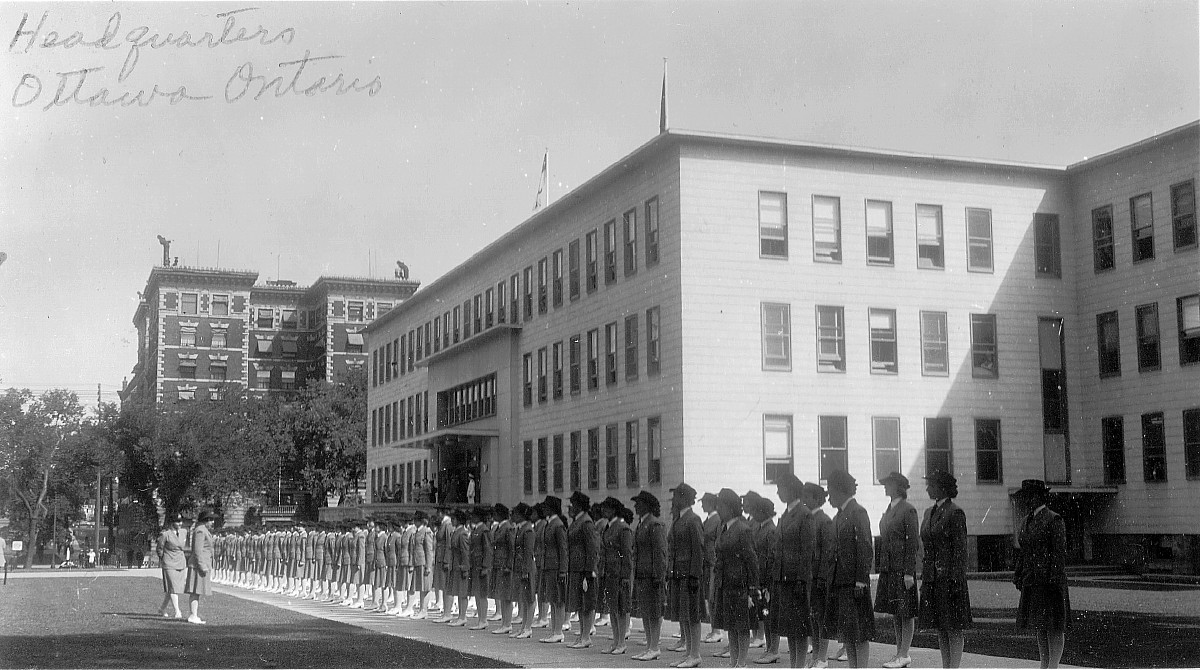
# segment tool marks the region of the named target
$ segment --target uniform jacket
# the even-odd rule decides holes
[[[415,532],[415,525],[408,523],[402,530],[397,552],[398,560],[398,564],[402,566],[409,566],[413,565],[411,553],[412,545],[412,539]]]
[[[401,534],[398,530],[393,529],[389,531],[384,539],[384,564],[386,567],[393,568],[398,565],[399,545]]]
[[[429,527],[422,525],[417,528],[413,534],[410,551],[413,567],[433,567],[435,560],[435,537],[433,531]]]
[[[920,529],[916,510],[906,499],[900,498],[881,515],[879,524],[881,541],[877,567],[878,571],[904,575],[915,575],[918,554],[920,549]]]
[[[633,531],[623,519],[614,517],[607,525],[603,537],[604,575],[611,579],[632,579],[633,573]]]
[[[567,541],[569,553],[568,570],[574,572],[594,574],[598,571],[599,553],[599,537],[593,521],[587,513],[583,511],[572,523],[567,532]]]
[[[536,568],[534,555],[536,540],[532,522],[525,521],[516,528],[514,534],[513,557],[512,569],[515,575],[526,576],[533,574]]]
[[[842,508],[834,519],[835,544],[834,548],[833,587],[853,586],[857,583],[870,584],[869,577],[873,561],[873,537],[867,512],[857,501],[850,499]]]
[[[776,580],[776,569],[779,562],[779,550],[780,534],[774,519],[767,519],[756,526],[754,530],[754,547],[758,559],[760,578],[764,587]]]
[[[544,563],[545,545],[545,539],[547,523],[546,519],[540,517],[533,525],[535,541],[534,557],[536,569],[541,570]]]
[[[967,563],[966,546],[966,524],[964,512],[951,500],[947,499],[943,504],[932,506],[925,511],[920,533],[921,541],[924,547],[922,567],[922,581],[955,581],[966,582]]]
[[[599,554],[596,573],[598,578],[603,578],[605,569],[604,544],[605,533],[609,523],[607,519],[601,517],[594,520],[594,525],[595,531],[599,540]]]
[[[1014,577],[1014,582],[1018,588],[1034,585],[1064,585],[1066,581],[1065,571],[1066,551],[1066,528],[1063,518],[1046,506],[1026,518],[1018,535],[1019,552]]]
[[[706,570],[711,570],[715,563],[715,557],[716,543],[719,536],[723,530],[723,524],[720,519],[719,515],[714,512],[709,514],[703,521],[704,555],[705,566]]]
[[[690,509],[686,509],[673,521],[668,538],[668,578],[697,578],[706,577],[706,568],[703,526],[698,516]]]
[[[460,576],[466,576],[470,569],[470,530],[464,525],[456,527],[452,532],[448,552],[450,556],[449,567],[451,571],[458,571]]]
[[[357,566],[360,570],[365,569],[367,532],[364,528],[354,534],[352,555],[353,561],[353,565]]]
[[[512,571],[514,547],[516,536],[516,528],[510,520],[503,520],[494,530],[492,543],[493,555],[492,568],[497,571]]]
[[[213,537],[211,532],[205,525],[201,524],[196,527],[192,535],[192,552],[190,558],[190,565],[195,568],[202,574],[206,574],[212,570],[213,550]]]
[[[304,548],[303,559],[306,561],[313,561],[316,555],[316,550],[317,532],[312,532],[302,531],[303,543]]]
[[[493,562],[492,530],[487,523],[478,523],[471,531],[469,536],[470,548],[470,561],[472,570],[486,571],[491,569]]]
[[[435,563],[444,569],[449,567],[449,548],[450,538],[452,531],[452,523],[445,519],[439,526],[436,532],[435,539]]]
[[[182,529],[177,532],[169,529],[162,532],[157,541],[157,546],[156,550],[161,566],[168,569],[181,570],[186,569],[187,565],[186,547],[187,543],[187,531]]]
[[[544,530],[543,557],[543,564],[541,570],[546,571],[564,573],[568,571],[568,543],[566,529],[560,516],[554,515],[548,519]]]
[[[779,539],[777,559],[773,563],[772,577],[775,582],[811,582],[813,578],[813,567],[816,557],[816,526],[811,510],[803,504],[797,504],[791,509],[786,509],[780,517],[778,527]]]
[[[818,508],[812,512],[815,542],[813,565],[814,577],[813,584],[828,588],[831,583],[833,573],[835,536],[833,520],[827,515],[823,509]]]
[[[381,533],[377,528],[373,528],[368,531],[365,556],[365,563],[368,569],[373,569],[376,563],[377,551],[379,547],[379,542],[381,538]],[[380,559],[381,567],[384,561]]]
[[[634,534],[633,552],[634,556],[634,568],[635,578],[644,579],[665,580],[667,567],[667,545],[666,526],[660,518],[649,513],[640,521]]]
[[[718,535],[715,553],[714,574],[720,589],[744,589],[757,588],[760,583],[759,564],[754,545],[754,533],[749,524],[744,518],[738,517]]]

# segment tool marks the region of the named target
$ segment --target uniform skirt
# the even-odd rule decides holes
[[[527,573],[513,573],[510,586],[510,591],[509,595],[511,600],[518,603],[532,603],[536,594],[534,580],[533,576]]]
[[[477,601],[477,607],[481,610],[486,610],[487,606],[485,601],[489,597],[490,585],[490,575],[483,574],[483,568],[473,568],[470,573],[469,594],[475,597]]]
[[[918,611],[918,598],[916,585],[909,587],[905,586],[904,575],[892,572],[880,572],[874,604],[874,612],[891,614],[901,618],[910,618],[916,616]]]
[[[577,612],[595,612],[598,587],[598,580],[582,572],[569,572],[567,578],[568,582],[567,601],[567,610]],[[587,589],[583,588],[586,579]]]
[[[702,579],[693,577],[670,578],[667,582],[667,594],[664,618],[684,624],[692,624],[699,623],[704,619],[706,612],[705,602],[702,597],[701,582],[707,580],[707,576]]]
[[[740,631],[747,632],[756,628],[759,619],[752,615],[752,611],[748,601],[749,593],[747,586],[740,582],[727,583],[718,577],[714,583],[711,615],[713,628],[729,631]]]
[[[614,616],[623,616],[630,615],[632,610],[632,586],[630,580],[610,577],[602,579],[603,587],[603,600],[608,608],[607,612]]]
[[[412,566],[406,565],[400,565],[395,567],[394,588],[398,591],[406,592],[411,590],[412,576]]]
[[[435,564],[433,571],[433,590],[445,590],[447,587],[447,572],[448,568],[443,564]]]
[[[1044,584],[1025,585],[1021,590],[1017,616],[1017,624],[1019,628],[1041,630],[1057,633],[1065,631],[1070,615],[1069,593],[1066,585]]]
[[[608,596],[607,577],[600,573],[595,580],[600,587],[595,595],[595,611],[599,614],[607,615],[610,611],[610,606],[608,602]]]
[[[185,584],[187,573],[187,569],[172,569],[163,567],[162,570],[162,577],[164,592],[168,594],[179,594],[184,592]]]
[[[810,618],[811,608],[809,602],[808,583],[801,581],[789,581],[775,582],[771,592],[770,615],[769,619],[774,633],[794,640],[808,636],[812,627]]]
[[[823,585],[814,584],[811,590],[809,600],[811,616],[810,621],[810,629],[814,637],[821,639],[835,639],[836,631],[831,629],[827,623],[828,599],[828,589]]]
[[[972,626],[971,608],[967,582],[955,580],[937,580],[935,581],[923,581],[921,585],[919,609],[919,628],[924,629],[933,629],[954,632],[961,631]]]
[[[212,594],[212,587],[209,575],[201,575],[199,571],[194,567],[190,567],[187,572],[186,581],[184,591],[189,594],[204,596]]]
[[[446,591],[445,596],[456,596],[466,598],[469,594],[469,572],[464,568],[457,568],[448,570]],[[398,584],[397,589],[402,588]]]
[[[541,572],[542,577],[538,595],[540,599],[543,603],[561,606],[567,603],[567,589],[566,578],[562,576],[556,570],[545,570]]]
[[[424,566],[413,566],[411,570],[411,579],[408,589],[412,592],[424,592],[429,591],[432,585],[432,575],[427,573],[427,568]]]
[[[831,591],[826,616],[826,624],[829,629],[836,632],[837,638],[844,643],[868,642],[874,634],[874,614],[872,608],[869,589],[859,589],[854,586],[834,586]]]
[[[645,619],[659,620],[663,618],[663,606],[666,598],[664,582],[660,579],[646,578],[636,578],[633,584],[632,616]]]

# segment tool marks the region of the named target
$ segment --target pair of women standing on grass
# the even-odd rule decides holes
[[[169,605],[174,607],[174,618],[183,618],[179,605],[179,593],[187,593],[190,598],[190,614],[186,621],[195,624],[205,624],[199,616],[199,604],[201,597],[212,594],[211,575],[213,568],[213,542],[212,529],[216,518],[206,510],[200,513],[189,543],[188,532],[183,527],[185,520],[183,516],[177,513],[171,517],[169,526],[158,538],[158,554],[162,571],[165,596],[159,612],[162,617],[172,617],[171,612],[167,609]],[[186,553],[190,545],[191,553]]]

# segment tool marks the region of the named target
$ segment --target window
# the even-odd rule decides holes
[[[599,475],[600,461],[599,438],[599,428],[592,428],[588,430],[588,488],[594,490],[599,488]]]
[[[1121,371],[1118,314],[1114,311],[1096,315],[1097,333],[1097,350],[1099,366],[1099,374],[1100,378],[1120,376]]]
[[[281,373],[281,388],[285,390],[294,390],[296,386],[295,387],[296,372],[293,370],[283,370]]]
[[[638,315],[634,314],[626,317],[624,326],[625,332],[625,377],[627,381],[636,380],[638,376]]]
[[[532,353],[525,353],[523,357],[523,405],[526,407],[532,407],[533,381],[533,358]]]
[[[774,303],[761,303],[763,370],[778,370],[787,371],[791,369],[790,314],[790,305]]]
[[[949,369],[948,346],[948,320],[946,312],[929,312],[921,311],[920,315],[922,354],[922,375],[941,376],[948,375]]]
[[[944,269],[944,245],[942,215],[942,206],[934,205],[917,204],[916,209],[917,258],[919,268],[936,269]]]
[[[599,388],[599,329],[591,329],[587,334],[588,383],[587,384],[589,390],[595,390]]]
[[[1003,479],[1002,470],[1001,423],[1000,419],[975,419],[975,442],[977,483],[1002,483]]]
[[[506,309],[507,305],[506,290],[506,285],[504,281],[499,281],[495,287],[496,297],[497,323],[501,324],[506,323]]]
[[[215,294],[211,296],[211,307],[210,307],[212,316],[227,316],[229,313],[229,295]]]
[[[281,310],[281,328],[287,330],[295,330],[298,326],[298,319],[296,309],[286,309]]]
[[[542,437],[537,439],[537,471],[538,493],[547,493],[548,455],[548,443],[547,438]]]
[[[1137,351],[1139,372],[1159,370],[1161,365],[1160,354],[1160,345],[1159,322],[1157,303],[1137,306],[1135,310],[1135,317],[1137,333]]]
[[[463,340],[468,339],[472,333],[471,327],[472,321],[472,307],[471,300],[465,300],[462,307],[463,313]],[[418,339],[418,360],[421,358],[420,353],[420,343]],[[478,307],[478,296],[476,296],[476,307]],[[417,332],[419,339],[420,330],[418,327]],[[476,318],[478,318],[478,310],[476,310]]]
[[[538,308],[538,314],[543,315],[547,313],[549,308],[548,285],[549,279],[548,258],[542,258],[537,262],[538,284],[537,294]]]
[[[1182,416],[1184,441],[1185,469],[1186,479],[1200,479],[1200,408],[1192,408],[1183,411]]]
[[[972,378],[993,379],[998,377],[998,359],[997,326],[996,314],[970,314],[972,353]]]
[[[579,240],[572,240],[568,247],[568,284],[569,298],[572,302],[576,300],[580,297],[580,245]]]
[[[793,473],[792,415],[786,415],[764,414],[763,421],[764,484],[773,484],[777,478],[784,474]]]
[[[269,308],[257,308],[256,328],[273,328],[273,311]]]
[[[271,370],[257,369],[255,377],[256,381],[256,388],[265,389],[270,387],[271,377]]]
[[[209,379],[223,381],[227,379],[227,362],[222,360],[215,360],[210,362],[209,367]]]
[[[227,348],[227,333],[222,330],[213,330],[211,338],[211,347],[216,348]]]
[[[524,285],[524,320],[527,321],[533,318],[533,300],[534,296],[533,277],[533,267],[529,266],[524,269],[523,275]]]
[[[198,313],[198,293],[182,293],[181,300],[181,313],[183,314],[194,315]]]
[[[453,342],[457,344],[460,340],[460,306],[455,305],[452,312],[453,316]]]
[[[618,380],[618,374],[617,370],[618,362],[618,355],[617,351],[618,343],[617,323],[613,322],[605,325],[606,377],[606,385],[611,386],[616,384]]]
[[[844,372],[846,368],[844,316],[844,308],[832,306],[817,306],[817,323],[818,355],[817,368],[819,372]]]
[[[871,373],[876,374],[894,374],[898,373],[896,314],[895,310],[871,308],[869,312],[869,322],[871,346]]]
[[[647,418],[647,484],[661,483],[661,450],[662,446],[661,425],[661,417],[656,416]]]
[[[767,258],[788,258],[787,210],[787,196],[785,192],[759,192],[759,223],[760,257]]]
[[[493,327],[495,320],[495,302],[494,289],[489,288],[485,290],[484,297],[485,318],[484,325],[487,329]]]
[[[1106,484],[1122,484],[1126,482],[1123,417],[1119,416],[1102,417],[1101,428],[1104,480]]]
[[[1097,273],[1114,268],[1115,263],[1114,242],[1112,219],[1112,205],[1100,207],[1092,210],[1092,221],[1094,264],[1094,271]]]
[[[597,257],[598,249],[597,230],[592,230],[586,234],[585,238],[586,246],[586,290],[589,294],[597,290],[598,286],[598,264]]]
[[[449,348],[451,343],[451,311],[445,311],[442,317],[443,331],[443,348]],[[402,373],[405,371],[402,363],[401,368]],[[456,337],[454,341],[458,341]],[[400,339],[403,343],[403,338]],[[403,351],[403,346],[400,350]]]
[[[618,424],[610,424],[605,427],[605,475],[606,488],[613,489],[618,487],[619,457],[619,445]]]
[[[820,463],[819,478],[826,481],[831,473],[838,470],[848,471],[847,424],[847,417],[841,416],[819,416],[819,437]]]
[[[624,276],[629,277],[635,275],[637,271],[637,213],[636,209],[631,209],[623,215],[624,270]]]
[[[617,241],[616,224],[615,220],[610,220],[604,224],[604,262],[605,282],[607,286],[615,283],[617,276],[617,269],[616,253]]]
[[[517,324],[520,320],[520,311],[519,307],[520,301],[520,278],[518,274],[513,274],[510,278],[510,316],[512,324]]]
[[[556,309],[562,306],[563,302],[563,253],[561,249],[553,251],[552,258],[552,297],[553,305]]]
[[[442,322],[441,317],[435,317],[433,321],[433,351],[436,352],[441,350],[443,338]]]
[[[579,335],[575,335],[570,338],[569,343],[570,389],[570,394],[575,395],[581,393],[581,339]]]
[[[840,263],[842,259],[841,240],[840,207],[840,201],[837,197],[819,196],[814,195],[812,216],[814,255],[814,261]]]
[[[975,208],[966,208],[968,251],[968,271],[989,272],[993,271],[993,248],[992,215],[991,210]]]
[[[1167,482],[1167,468],[1165,448],[1164,414],[1159,412],[1141,415],[1143,454],[1144,480],[1148,482]]]
[[[1153,225],[1152,198],[1150,192],[1130,198],[1130,217],[1133,251],[1133,262],[1137,262],[1155,258]]]
[[[533,494],[533,444],[531,440],[525,440],[523,443],[523,490],[525,494]]]
[[[547,360],[548,353],[546,347],[541,347],[537,353],[537,388],[538,402],[543,403],[547,401],[548,393]]]
[[[1200,363],[1200,294],[1177,298],[1177,317],[1179,337],[1179,349],[1180,365],[1186,365]]]
[[[209,387],[209,401],[219,401],[223,400],[224,396],[223,389],[219,387]],[[224,380],[224,377],[220,378]]]
[[[639,467],[640,457],[639,422],[635,420],[626,422],[626,485],[631,488],[638,486],[640,479]]]
[[[348,320],[352,322],[362,322],[364,319],[364,306],[362,301],[348,301]]]
[[[651,267],[659,263],[659,202],[656,196],[645,203],[646,252],[646,266]]]
[[[296,339],[290,339],[285,336],[281,341],[282,353],[284,357],[295,358],[298,353],[298,343]]]
[[[872,417],[872,433],[874,456],[874,482],[878,482],[892,472],[901,472],[900,451],[900,419],[896,417]]]
[[[190,401],[195,400],[195,389],[183,389],[181,388],[177,390],[178,396],[178,400],[183,401]]]
[[[581,489],[582,485],[581,475],[582,465],[582,435],[580,431],[570,432],[570,486],[573,491]]]
[[[563,346],[561,341],[552,344],[552,375],[553,397],[556,400],[563,398]]]
[[[892,203],[886,201],[866,200],[867,263],[871,265],[894,265],[894,249]]]
[[[925,418],[925,476],[928,477],[937,471],[953,474],[952,453],[951,418]]]
[[[257,352],[257,356],[262,357],[271,357],[273,341],[270,335],[257,335],[255,339]]]
[[[187,327],[181,329],[180,334],[180,347],[196,347],[196,330],[193,328],[185,328]]]
[[[1061,278],[1061,261],[1059,223],[1058,214],[1039,213],[1034,215],[1035,237],[1035,268],[1038,275],[1049,276]]]
[[[552,457],[553,461],[552,468],[552,476],[553,490],[558,491],[562,491],[564,482],[563,470],[564,462],[564,443],[562,434],[553,435]]]
[[[1043,420],[1043,462],[1046,482],[1066,483],[1070,481],[1070,459],[1068,437],[1069,422],[1064,353],[1065,335],[1062,318],[1040,317],[1038,323],[1039,355],[1041,371],[1041,389]]]
[[[197,378],[197,360],[182,360],[179,362],[178,373],[180,378],[193,379]]]
[[[1195,201],[1194,182],[1189,180],[1171,187],[1171,199],[1173,230],[1173,241],[1175,250],[1197,246],[1196,205]]]
[[[647,375],[659,375],[661,358],[660,351],[660,307],[654,307],[647,310],[646,315],[647,361]]]

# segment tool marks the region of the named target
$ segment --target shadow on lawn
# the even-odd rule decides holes
[[[1106,612],[1087,610],[1073,610],[1067,633],[1062,664],[1089,667],[1126,668],[1200,668],[1200,615],[1193,617],[1124,612]],[[966,634],[964,652],[1014,658],[1039,659],[1033,631],[1017,629],[1015,608],[973,608],[974,625]],[[895,641],[890,617],[877,616],[875,641],[891,645]],[[937,640],[935,631],[917,631],[912,646],[937,649]]]
[[[173,620],[164,620],[161,626],[123,630],[116,634],[85,633],[35,636],[0,636],[0,664],[9,667],[16,658],[23,667],[50,668],[95,667],[100,668],[154,667],[171,668],[272,668],[283,667],[306,668],[348,667],[419,668],[439,667],[452,668],[513,667],[498,661],[434,646],[423,642],[385,635],[347,625],[334,625],[322,620],[290,625],[193,625]],[[126,619],[158,619],[139,613],[111,613]]]

